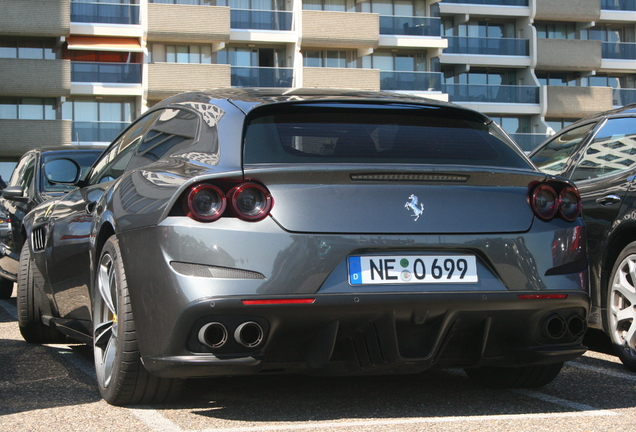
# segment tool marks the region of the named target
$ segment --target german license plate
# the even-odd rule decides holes
[[[424,284],[457,283],[474,283],[478,282],[476,259],[474,255],[426,255],[416,256],[411,255],[407,256],[348,256],[349,284],[354,285],[379,284]]]

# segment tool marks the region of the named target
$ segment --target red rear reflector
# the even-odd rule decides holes
[[[268,305],[277,304],[275,305],[284,304],[311,304],[315,302],[315,299],[309,298],[305,299],[269,299],[247,300],[242,300],[243,305]]]
[[[518,295],[519,300],[520,299],[565,299],[569,296],[566,294],[530,294],[526,295]]]

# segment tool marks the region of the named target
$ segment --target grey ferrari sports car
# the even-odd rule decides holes
[[[76,163],[66,158],[49,161],[44,168],[48,181],[78,186],[63,197],[41,204],[23,219],[28,239],[21,253],[18,287],[19,326],[26,341],[37,343],[58,342],[70,337],[93,345],[99,389],[105,400],[116,405],[157,403],[175,398],[185,378],[274,373],[343,374],[417,373],[434,368],[464,368],[473,381],[490,387],[535,387],[552,382],[564,362],[582,355],[589,305],[585,234],[578,191],[568,180],[541,173],[497,125],[482,114],[445,103],[390,93],[279,89],[228,89],[177,95],[159,103],[123,131],[82,179]]]

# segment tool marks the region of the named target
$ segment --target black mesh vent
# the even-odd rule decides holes
[[[210,266],[197,264],[178,262],[172,262],[170,264],[175,271],[186,276],[190,276],[210,278],[233,279],[265,279],[265,276],[257,272],[239,269],[216,266]]]

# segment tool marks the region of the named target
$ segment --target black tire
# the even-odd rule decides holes
[[[10,299],[13,292],[14,286],[14,282],[10,280],[0,277],[0,299]]]
[[[149,374],[141,362],[137,340],[132,308],[130,302],[126,276],[117,239],[113,236],[107,240],[101,253],[96,271],[95,290],[93,297],[93,322],[94,356],[99,389],[102,396],[108,403],[119,406],[143,404],[154,404],[167,402],[177,397],[185,380],[161,378]]]
[[[553,381],[558,375],[564,363],[556,363],[551,364],[509,368],[505,367],[486,367],[470,369],[465,370],[470,379],[477,384],[484,387],[499,389],[522,388],[536,388],[544,386]]]
[[[630,265],[634,268],[636,264],[636,242],[632,242],[626,246],[616,259],[608,284],[607,294],[606,323],[606,328],[616,353],[626,368],[636,373],[636,270],[631,270]]]
[[[66,336],[53,327],[44,324],[42,320],[41,312],[39,307],[36,303],[36,294],[29,245],[25,242],[21,251],[19,266],[17,294],[17,307],[19,328],[22,336],[28,343],[62,343],[66,341]]]

